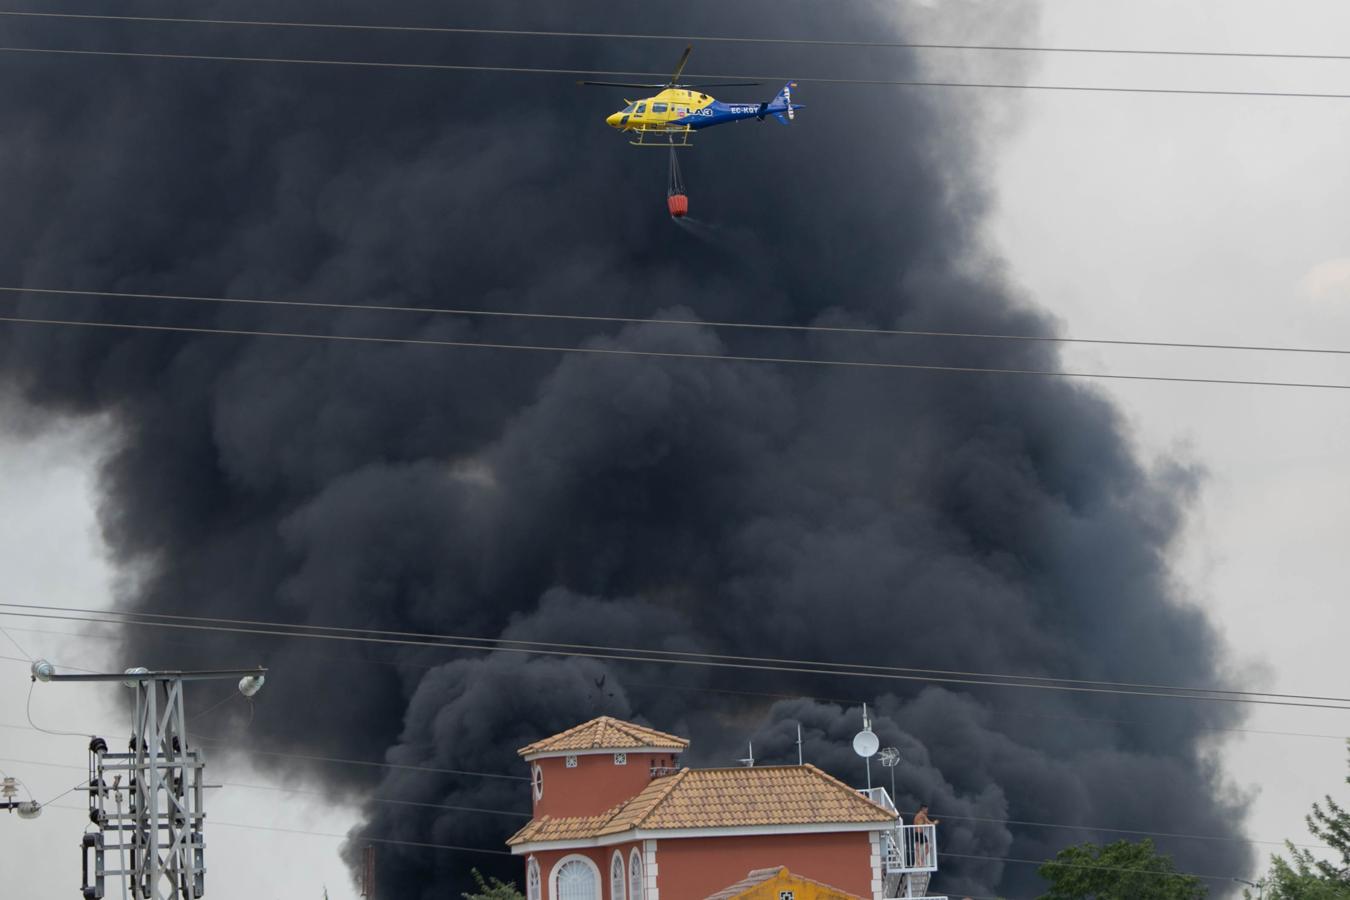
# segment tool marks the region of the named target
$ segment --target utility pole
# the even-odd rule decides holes
[[[105,739],[92,736],[89,746],[89,817],[96,830],[85,832],[82,843],[83,897],[87,900],[102,900],[110,877],[121,883],[134,900],[197,900],[205,895],[203,776],[204,761],[201,752],[189,745],[184,707],[184,684],[190,681],[238,679],[238,690],[250,698],[263,686],[266,669],[191,671],[150,671],[141,667],[118,674],[58,674],[51,663],[40,659],[31,666],[34,681],[121,682],[136,691],[128,752],[111,752]],[[117,868],[107,868],[109,854],[117,853]]]
[[[376,896],[375,879],[375,846],[368,844],[363,848],[362,885],[361,897],[373,900]]]

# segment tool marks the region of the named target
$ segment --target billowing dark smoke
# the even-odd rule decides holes
[[[1215,682],[1223,659],[1213,631],[1169,581],[1167,558],[1194,482],[1192,472],[1143,468],[1114,409],[1089,387],[1040,379],[6,325],[0,328],[0,376],[32,405],[54,414],[111,413],[120,439],[104,467],[103,527],[118,560],[137,575],[119,602],[137,610],[986,671],[1185,684]],[[796,124],[740,124],[706,134],[684,164],[698,227],[676,229],[664,215],[665,157],[629,147],[600,123],[623,92],[583,91],[561,77],[20,55],[0,53],[0,284],[156,293],[995,332],[1050,331],[1048,318],[1016,299],[981,245],[980,107],[959,94],[801,84]],[[693,737],[693,764],[732,763],[752,736],[760,759],[790,761],[800,721],[809,759],[858,784],[865,775],[846,745],[869,700],[882,738],[905,754],[896,776],[902,808],[927,800],[944,822],[943,893],[1032,892],[1035,867],[984,858],[1040,859],[1093,832],[1005,825],[1013,820],[1236,836],[1243,807],[1213,766],[1206,736],[1234,721],[1233,710],[1187,703],[541,658],[204,636],[187,646],[136,633],[129,655],[157,665],[266,662],[277,672],[251,726],[254,740],[276,749],[523,775],[513,748],[597,713],[634,717]],[[13,295],[0,300],[4,315],[669,351],[1054,368],[1055,350],[1032,344],[742,334],[709,328],[603,325]],[[680,44],[7,21],[6,45],[665,71]],[[736,4],[402,3],[379,8],[383,21],[689,33],[873,36],[913,34],[881,4],[740,0]],[[915,57],[891,52],[702,44],[691,72],[905,78],[920,73]],[[307,771],[338,792],[466,807],[526,810],[519,782],[333,767]],[[498,849],[520,818],[371,803],[362,835]],[[519,878],[511,859],[387,845],[379,857],[383,897],[454,897],[470,866]],[[202,15],[369,22],[370,4],[301,1],[199,6]],[[1250,857],[1238,842],[1166,842],[1185,870],[1240,874]],[[129,2],[120,11],[163,15],[164,7]],[[967,6],[972,22],[1008,4]]]

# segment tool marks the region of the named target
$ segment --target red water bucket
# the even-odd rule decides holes
[[[670,216],[677,218],[686,216],[688,211],[689,204],[687,195],[680,193],[668,195],[668,207]]]

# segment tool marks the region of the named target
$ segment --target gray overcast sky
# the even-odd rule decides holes
[[[1346,166],[1350,101],[1018,92],[992,98],[1006,105],[1005,128],[989,138],[999,204],[989,223],[988,238],[1028,297],[1059,314],[1069,335],[1350,347],[1350,171]],[[1350,475],[1344,463],[1350,439],[1349,397],[1339,392],[1208,386],[1102,383],[1130,418],[1145,457],[1196,463],[1208,473],[1174,572],[1227,636],[1240,672],[1275,690],[1346,694],[1343,636],[1350,625],[1344,590],[1350,571],[1343,527],[1350,501]],[[111,575],[102,562],[94,529],[92,472],[100,431],[97,424],[31,439],[0,435],[0,565],[10,597],[82,603],[106,602]],[[1337,52],[1334,37],[1350,34],[1350,8],[1341,2],[1051,0],[1043,5],[1042,44],[1061,45]],[[1313,800],[1343,784],[1346,749],[1336,740],[1251,734],[1215,745],[1236,789],[1256,793],[1248,834],[1260,840],[1304,839],[1302,817]],[[1116,84],[1350,92],[1350,62],[1234,61],[1052,55],[1042,57],[1029,79],[1043,84]],[[331,839],[247,832],[221,825],[209,836],[212,889],[218,897],[316,896],[325,881],[334,900],[353,897]],[[1066,355],[1071,368],[1350,382],[1350,363],[1339,360],[1075,348]],[[7,859],[43,860],[43,866],[6,866],[7,885],[24,897],[73,896],[80,814],[52,809],[38,824],[0,818]],[[212,818],[339,833],[354,821],[354,814],[268,793],[231,788],[212,799]],[[91,728],[108,720],[87,688],[51,685],[40,690],[33,715],[50,728]],[[0,756],[84,766],[84,741],[0,728]],[[1247,728],[1330,734],[1347,732],[1345,714],[1277,709],[1253,712]],[[23,724],[28,684],[22,664],[0,660],[0,725]],[[0,768],[22,777],[43,800],[74,784],[81,772],[3,761]],[[28,650],[62,659],[98,652],[53,635],[14,632]],[[230,781],[261,783],[261,776],[229,769]]]
[[[1350,171],[1345,164],[1350,128],[1350,101],[1032,93],[1020,96],[1016,127],[995,149],[999,203],[989,234],[1027,294],[1062,317],[1066,335],[1350,348]],[[1344,523],[1350,510],[1350,397],[1342,391],[1103,383],[1128,415],[1147,456],[1197,462],[1208,474],[1174,572],[1227,636],[1242,674],[1266,667],[1265,685],[1275,691],[1347,694],[1344,636],[1350,628],[1345,586],[1350,578]],[[1333,36],[1350,35],[1350,6],[1335,2],[1108,2],[1056,0],[1045,4],[1041,40],[1047,45],[1344,52]],[[1308,841],[1301,820],[1312,802],[1344,785],[1345,746],[1336,740],[1253,735],[1226,742],[1220,755],[1237,788],[1258,793],[1247,832],[1256,839]],[[1037,83],[1172,86],[1350,93],[1350,62],[1224,61],[1055,55],[1044,57],[1033,78]],[[1350,361],[1246,354],[1072,349],[1066,358],[1074,369],[1350,382]],[[1345,713],[1276,709],[1253,712],[1248,728],[1336,734],[1348,731]]]

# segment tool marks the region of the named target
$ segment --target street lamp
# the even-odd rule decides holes
[[[1263,900],[1266,883],[1265,878],[1260,882],[1255,882],[1240,878],[1231,878],[1234,882],[1243,884],[1258,889],[1258,900]]]

